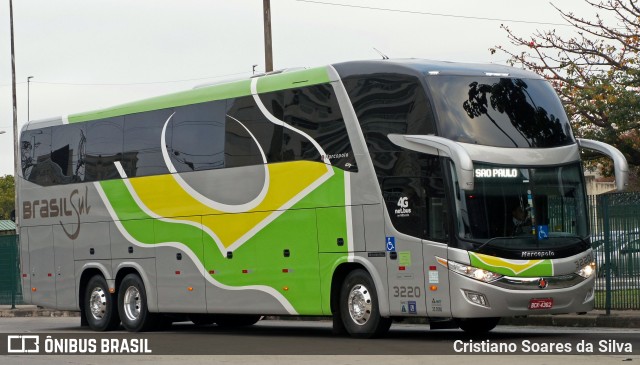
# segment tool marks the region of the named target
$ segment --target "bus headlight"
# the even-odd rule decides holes
[[[583,267],[578,271],[576,273],[581,276],[585,278],[589,278],[590,277],[594,274],[596,266],[595,262],[591,262]]]
[[[471,266],[466,265],[453,261],[447,260],[447,265],[450,270],[468,277],[481,281],[486,282],[490,282],[500,278],[503,275],[489,271]]]

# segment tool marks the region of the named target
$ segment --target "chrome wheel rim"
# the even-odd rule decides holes
[[[139,289],[134,286],[129,286],[126,290],[124,294],[123,307],[125,315],[129,321],[133,321],[137,320],[140,315],[141,302]]]
[[[358,284],[351,289],[348,298],[348,308],[350,316],[354,322],[359,325],[363,325],[367,323],[371,315],[372,307],[372,299],[369,290],[364,285]]]
[[[102,320],[106,314],[107,300],[106,294],[104,290],[100,287],[94,287],[91,292],[89,302],[89,308],[91,314],[95,320]]]

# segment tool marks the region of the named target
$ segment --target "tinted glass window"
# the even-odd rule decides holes
[[[154,175],[159,174],[165,174],[169,172],[162,155],[161,146],[162,141],[161,138],[162,128],[169,118],[173,113],[173,109],[163,109],[129,115],[125,116],[124,131],[123,166],[126,172],[129,177]]]
[[[376,172],[381,177],[389,174],[394,165],[401,163],[402,157],[392,152],[401,150],[387,139],[387,134],[414,134],[418,135],[435,134],[435,123],[431,105],[418,78],[408,75],[386,74],[369,75],[345,78],[344,83],[354,108],[369,150]]]
[[[307,87],[280,91],[261,95],[261,99],[274,116],[296,130],[285,128],[283,132],[283,161],[302,160],[323,161],[323,157],[314,142],[318,144],[327,156],[332,165],[350,171],[357,171],[355,160],[340,109],[330,84],[320,84]]]
[[[444,191],[444,182],[441,162],[438,157],[407,151],[405,155],[407,158],[404,163],[397,165],[392,176],[381,178],[381,187],[385,204],[394,227],[401,232],[416,237],[443,242],[447,240],[448,209]]]
[[[483,77],[435,76],[428,79],[433,95],[439,95],[434,100],[437,107],[439,119],[438,127],[441,136],[462,142],[501,147],[536,147],[540,148],[567,145],[574,141],[567,117],[559,99],[550,85],[546,81],[541,80]]]
[[[422,178],[409,176],[405,177],[391,177],[383,179],[382,184],[383,197],[392,222],[395,228],[401,232],[415,237],[424,238],[427,234],[425,200],[424,191]]]
[[[114,162],[122,160],[123,144],[123,137],[124,117],[115,117],[95,121],[87,122],[86,130],[87,136],[86,154],[85,167],[85,181],[96,181],[116,178],[120,177]]]
[[[23,177],[27,180],[43,186],[50,185],[53,183],[54,168],[51,159],[51,128],[43,128],[41,129],[26,131],[22,134],[21,141],[21,157]]]
[[[230,99],[227,104],[228,109],[225,130],[225,167],[234,167],[263,164],[263,159],[260,150],[262,149],[268,163],[282,161],[282,142],[283,134],[282,127],[271,122],[261,113],[252,96]]]
[[[211,102],[180,107],[175,109],[175,114],[167,128],[166,142],[171,161],[178,172],[194,171],[220,168],[224,167],[224,134],[226,101],[221,101]]]
[[[54,184],[63,184],[79,182],[83,181],[85,177],[86,139],[86,123],[77,123],[73,124],[52,127],[52,147],[51,160],[56,165],[54,179]]]

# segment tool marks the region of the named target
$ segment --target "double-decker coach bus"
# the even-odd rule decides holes
[[[334,330],[358,337],[382,336],[396,317],[425,317],[433,328],[459,327],[474,333],[493,329],[500,317],[590,311],[594,301],[594,275],[580,147],[601,151],[614,159],[618,190],[626,184],[627,164],[617,149],[599,142],[574,138],[562,104],[548,83],[535,74],[509,67],[412,60],[384,60],[340,63],[316,68],[272,73],[238,81],[217,84],[97,111],[28,123],[21,132],[21,169],[18,173],[22,282],[25,301],[41,306],[81,312],[82,323],[102,332],[121,326],[130,331],[144,331],[180,319],[223,326],[253,325],[264,315],[333,316]]]

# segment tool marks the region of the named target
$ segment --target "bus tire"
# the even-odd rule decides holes
[[[102,275],[95,275],[88,280],[84,295],[84,311],[85,319],[89,327],[95,331],[108,331],[116,329],[120,323],[116,303],[116,299],[114,295],[109,293],[109,289],[106,281]]]
[[[461,318],[457,319],[458,326],[467,333],[472,334],[483,334],[488,332],[494,329],[497,325],[500,320],[500,317],[489,317],[485,318]]]
[[[148,311],[146,292],[142,279],[136,274],[129,274],[125,276],[120,285],[118,296],[118,311],[124,328],[130,332],[142,332],[152,330],[154,325],[156,325],[156,316]]]
[[[214,318],[215,323],[220,327],[229,328],[241,327],[250,326],[255,324],[263,317],[259,315],[245,315],[227,314],[222,315],[215,315]]]
[[[349,335],[356,338],[369,338],[380,337],[386,334],[389,329],[392,322],[390,318],[384,318],[380,315],[377,292],[371,276],[365,271],[360,268],[349,273],[344,280],[340,293],[340,315],[345,328]]]

